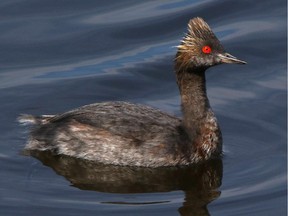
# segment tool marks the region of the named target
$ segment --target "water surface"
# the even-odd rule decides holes
[[[286,215],[287,201],[287,134],[287,91],[286,86],[287,54],[287,43],[286,0],[267,1],[217,1],[213,0],[197,1],[85,1],[11,0],[0,2],[0,101],[1,105],[0,150],[0,215],[179,215]],[[112,100],[123,100],[150,105],[180,116],[179,95],[173,72],[173,60],[176,48],[185,31],[188,19],[201,15],[207,21],[222,42],[228,52],[248,62],[246,66],[232,65],[221,65],[207,71],[207,83],[210,102],[219,120],[224,138],[224,159],[194,167],[161,169],[126,168],[106,166],[74,160],[70,158],[32,153],[31,157],[21,154],[27,138],[28,128],[20,127],[15,120],[20,113],[43,114],[55,114],[89,103]]]

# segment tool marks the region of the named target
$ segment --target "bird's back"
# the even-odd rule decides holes
[[[52,150],[59,154],[64,154],[76,157],[107,163],[122,165],[153,166],[166,165],[176,165],[183,161],[183,153],[187,152],[183,140],[183,132],[180,119],[148,106],[133,104],[125,102],[108,102],[106,103],[98,103],[85,106],[79,108],[60,115],[50,116],[45,116],[38,123],[32,132],[30,140],[26,147],[27,149],[44,150]]]

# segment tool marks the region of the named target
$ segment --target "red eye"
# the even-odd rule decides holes
[[[206,54],[210,54],[212,51],[211,47],[206,45],[207,46],[202,47],[202,52]]]

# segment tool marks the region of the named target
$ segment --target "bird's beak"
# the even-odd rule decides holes
[[[221,62],[223,63],[234,64],[248,64],[244,61],[240,60],[228,53],[219,53],[218,56],[219,57]]]

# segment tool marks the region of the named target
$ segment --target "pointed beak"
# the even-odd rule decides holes
[[[234,64],[248,64],[244,61],[240,60],[228,53],[219,53],[218,56],[219,57],[221,62],[223,63]]]

